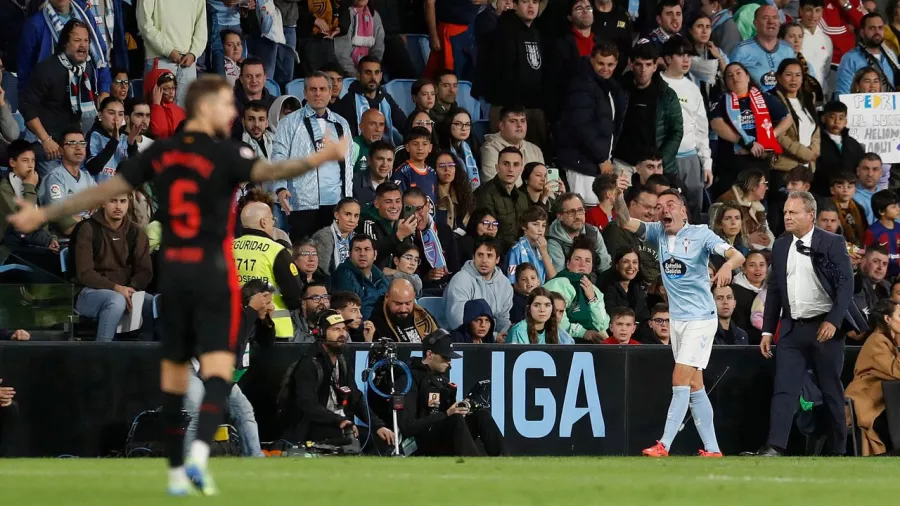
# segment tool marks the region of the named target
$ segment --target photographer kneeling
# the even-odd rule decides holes
[[[355,381],[344,354],[345,344],[349,339],[346,321],[337,310],[327,309],[319,314],[315,331],[315,353],[305,356],[289,369],[279,397],[279,408],[285,430],[284,439],[298,443],[309,441],[342,447],[348,453],[360,452],[359,440],[365,444],[367,437],[366,428],[358,428],[353,422],[355,416],[367,423],[377,436],[370,438],[378,453],[384,455],[390,454],[388,446],[394,444],[394,435],[374,413],[370,414]]]
[[[400,413],[399,430],[404,438],[415,437],[417,450],[415,454],[425,456],[484,456],[474,440],[479,437],[488,456],[503,456],[508,454],[503,436],[487,409],[469,410],[465,402],[456,402],[456,386],[449,381],[450,360],[461,357],[452,350],[452,340],[445,330],[437,330],[423,339],[423,358],[410,358],[409,366],[412,376],[412,385],[404,400],[404,409]]]

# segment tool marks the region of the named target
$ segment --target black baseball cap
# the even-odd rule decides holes
[[[353,322],[353,320],[344,319],[340,312],[333,309],[329,309],[321,312],[318,317],[317,324],[318,329],[323,333],[329,328],[340,323],[348,324]]]
[[[452,340],[449,334],[444,329],[438,329],[427,336],[423,341],[423,351],[430,351],[443,357],[449,359],[461,358],[461,355],[453,351],[452,346]]]

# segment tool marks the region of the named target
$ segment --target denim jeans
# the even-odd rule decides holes
[[[275,75],[274,79],[283,87],[288,83],[294,79],[296,58],[296,26],[286,26],[283,28],[286,41],[286,45],[279,45],[277,49],[277,54]]]
[[[241,441],[243,456],[255,457],[262,456],[257,424],[252,406],[237,384],[234,384],[227,400],[229,412],[234,421]],[[185,435],[185,452],[187,453],[196,434],[199,419],[198,415],[205,393],[203,381],[193,372],[189,378],[188,389],[184,401],[184,408],[190,416],[190,422]]]
[[[80,315],[98,320],[97,342],[112,342],[116,334],[116,328],[127,308],[125,297],[113,290],[84,288],[79,295],[75,304],[75,308]],[[142,311],[143,322],[141,328],[141,336],[148,340],[152,340],[153,330],[153,305],[156,295],[146,294],[144,300]]]
[[[153,68],[155,63],[158,61],[157,67],[161,69],[167,69],[174,73],[176,77],[176,104],[183,108],[188,86],[197,79],[197,71],[196,62],[188,67],[182,67],[175,63],[164,57],[153,59],[145,59],[145,77]]]

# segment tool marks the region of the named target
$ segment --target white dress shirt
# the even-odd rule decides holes
[[[811,247],[811,241],[814,227],[801,238],[793,237],[787,256],[786,273],[787,290],[792,319],[803,319],[818,316],[831,310],[833,302],[819,281],[814,271],[811,257],[800,253],[797,248],[796,242],[800,242],[807,247]]]
[[[831,71],[831,65],[833,50],[833,44],[831,39],[824,31],[821,26],[817,26],[814,33],[803,27],[804,33],[801,51],[808,64],[812,68],[816,78],[822,87],[826,98],[829,96],[829,85],[830,81],[828,78]]]

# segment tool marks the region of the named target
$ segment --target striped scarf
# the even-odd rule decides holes
[[[467,142],[468,141],[461,141],[460,143],[462,154],[451,145],[451,152],[458,157],[463,158],[464,163],[473,191],[481,185],[479,172],[477,164],[471,149]]]
[[[383,137],[386,140],[390,141],[393,129],[391,110],[391,108],[386,96],[382,96],[382,100],[378,103],[378,108],[385,118],[385,131]],[[368,98],[361,94],[355,94],[355,104],[357,124],[358,126],[361,122],[363,113],[371,108],[369,102]]]
[[[104,52],[100,43],[101,40],[94,28],[94,24],[90,22],[90,17],[77,2],[73,1],[70,4],[73,17],[85,23],[89,32],[90,44],[90,57],[93,64],[96,69],[106,68],[108,65],[108,60]],[[44,6],[42,11],[45,21],[50,29],[55,43],[58,42],[59,34],[64,26],[56,11],[49,1]]]
[[[111,49],[114,41],[115,25],[115,11],[111,0],[88,0],[85,5],[93,14],[97,28],[104,32],[104,40],[106,41],[107,53],[111,52]]]
[[[86,71],[87,62],[77,65],[73,65],[69,60],[65,53],[59,53],[58,57],[61,63],[67,70],[69,74],[69,90],[70,104],[74,113],[82,115],[92,115],[96,110],[94,103],[95,98],[91,83],[90,77]]]

